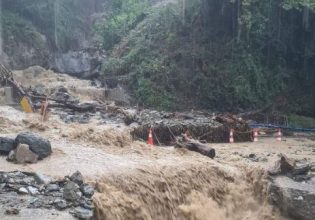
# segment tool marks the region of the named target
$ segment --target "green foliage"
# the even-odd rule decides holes
[[[96,27],[96,31],[102,35],[103,39],[103,47],[106,49],[111,49],[115,44],[119,43],[122,38],[128,34],[130,30],[134,28],[138,23],[144,19],[146,12],[147,7],[148,8],[149,4],[149,0],[112,0],[109,12],[104,21],[99,23]]]
[[[21,42],[25,42],[26,44],[36,48],[43,48],[45,47],[45,43],[42,36],[38,33],[34,26],[29,22],[26,21],[20,17],[15,14],[4,12],[1,17],[1,21],[3,26],[3,31],[4,41],[8,42],[9,43]]]
[[[315,128],[315,118],[306,117],[293,114],[291,114],[290,116],[289,114],[288,120],[289,126],[295,127],[310,128]]]
[[[308,73],[312,71],[314,56],[314,31],[307,31],[302,25],[303,13],[297,10],[290,10],[289,7],[306,6],[299,1],[270,1],[248,0],[236,1],[224,0],[197,0],[191,1],[185,0],[162,7],[155,7],[147,16],[122,42],[112,53],[112,59],[104,65],[104,74],[109,75],[119,75],[130,74],[134,76],[129,86],[139,100],[151,107],[163,107],[162,100],[159,95],[170,98],[173,107],[181,109],[194,107],[228,111],[235,111],[258,108],[274,103],[280,110],[310,114],[315,114],[315,105],[310,100],[314,99],[314,88],[310,84],[315,82],[315,77]],[[315,15],[309,11],[309,23],[315,22]],[[277,103],[278,96],[285,100],[284,104]],[[303,105],[299,104],[294,97],[299,96]],[[296,80],[301,81],[301,86],[296,84]],[[312,0],[308,6],[312,9]]]

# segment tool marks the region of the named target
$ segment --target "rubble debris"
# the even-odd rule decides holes
[[[212,148],[207,146],[208,145],[201,144],[201,143],[194,140],[190,139],[186,137],[184,137],[183,140],[184,140],[183,142],[177,141],[176,144],[177,147],[185,148],[189,150],[194,151],[211,158],[212,160],[215,156],[215,149]]]
[[[20,144],[25,144],[29,145],[29,149],[33,152],[38,155],[38,159],[40,160],[44,158],[49,156],[52,152],[51,145],[49,141],[33,133],[32,133],[29,132],[19,133],[15,140],[15,146],[17,146]]]
[[[12,149],[13,151],[14,145],[14,139],[5,137],[0,137],[0,154],[4,155],[8,155],[9,154]]]
[[[69,94],[68,90],[64,86],[60,86],[54,89],[56,90],[53,93],[52,98],[56,99],[57,100],[63,100],[65,102],[73,104],[79,104],[80,102],[78,98],[76,98]]]
[[[93,216],[94,206],[91,198],[94,193],[94,187],[84,182],[82,175],[79,171],[70,176],[74,177],[81,183],[80,187],[77,183],[73,182],[67,177],[57,181],[51,178],[38,173],[24,172],[14,171],[16,172],[0,172],[0,192],[4,206],[8,211],[7,215],[17,213],[19,212],[12,209],[20,210],[18,208],[25,207],[32,209],[50,209],[54,208],[58,210],[67,210],[74,216],[80,219],[91,219]],[[17,207],[12,208],[4,205],[18,200]],[[4,202],[7,198],[8,202]]]
[[[159,142],[163,144],[170,145],[175,142],[174,136],[179,136],[187,130],[188,130],[194,139],[202,141],[223,143],[228,141],[230,129],[237,131],[235,134],[235,142],[250,141],[251,137],[249,126],[246,122],[231,115],[213,117],[213,116],[203,112],[183,113],[170,113],[146,110],[145,110],[134,116],[135,121],[138,125],[133,129],[132,133],[133,137],[146,140],[149,128],[152,126],[154,142],[157,143]]]

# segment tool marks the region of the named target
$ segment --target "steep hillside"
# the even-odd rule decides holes
[[[103,65],[104,80],[110,85],[122,84],[131,90],[138,101],[143,102],[145,106],[166,109],[200,108],[224,111],[238,111],[265,107],[270,105],[278,110],[294,112],[307,115],[315,115],[315,76],[314,72],[315,62],[314,52],[315,48],[315,16],[313,3],[304,5],[304,1],[266,1],[248,0],[238,1],[200,0],[188,1],[184,0],[153,8],[142,8],[144,14],[133,30],[125,31],[120,43],[113,47],[110,60]],[[116,14],[120,16],[133,12],[129,10],[121,10]],[[105,43],[108,43],[107,36],[103,31]],[[116,78],[112,76],[121,76]]]
[[[1,60],[14,69],[21,69],[26,68],[32,65],[40,65],[47,68],[53,68],[61,72],[67,72],[80,75],[84,71],[93,71],[93,67],[89,68],[90,62],[93,62],[94,50],[98,43],[94,38],[93,26],[99,15],[99,13],[103,13],[103,5],[107,0],[2,0],[0,9],[1,11],[0,22],[2,29],[0,38],[2,38],[3,43]]]

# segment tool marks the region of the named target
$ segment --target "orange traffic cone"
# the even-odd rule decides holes
[[[154,145],[153,140],[152,132],[152,128],[149,129],[148,142],[146,142],[150,145]]]
[[[230,136],[229,141],[230,143],[234,143],[234,136],[232,128],[230,131]]]
[[[254,133],[254,137],[253,142],[258,142],[258,132],[255,128]]]
[[[277,138],[276,137],[277,141],[282,141],[282,134],[281,129],[278,129],[277,136],[276,134]]]

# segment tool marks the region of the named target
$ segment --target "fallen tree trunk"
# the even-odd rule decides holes
[[[176,147],[185,148],[192,151],[197,152],[201,154],[211,158],[212,160],[215,156],[215,149],[212,148],[206,145],[188,138],[184,138],[185,140],[185,142],[181,143],[183,142],[176,141]]]

